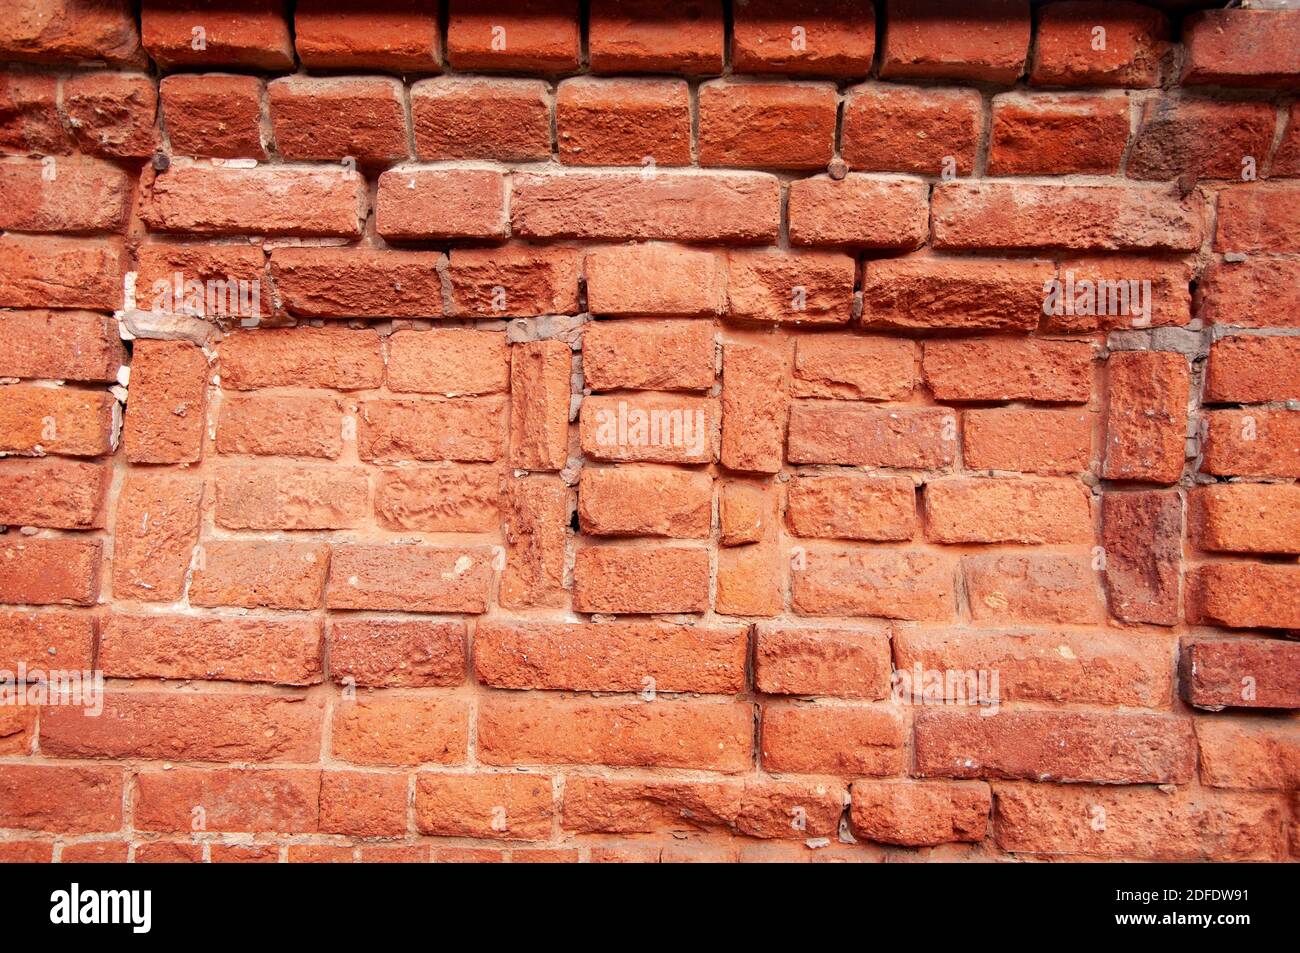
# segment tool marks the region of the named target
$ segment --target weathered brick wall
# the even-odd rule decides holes
[[[1300,488],[1300,12],[1188,10],[1201,4],[740,0],[459,3],[215,1],[10,0],[0,18],[0,421],[0,669],[33,680],[0,705],[0,858],[156,860],[840,860],[1082,857],[1244,860],[1300,855]],[[102,712],[43,695],[42,676],[102,671]]]

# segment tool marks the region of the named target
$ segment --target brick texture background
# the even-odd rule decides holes
[[[16,0],[0,17],[0,567],[0,670],[102,669],[107,685],[99,718],[68,705],[0,705],[0,860],[264,861],[842,861],[1066,858],[1263,860],[1300,853],[1300,14],[1189,3],[865,0],[395,2]],[[996,673],[996,709],[891,690],[923,671]],[[1050,288],[1104,280],[1147,283],[1146,311],[1043,306]],[[239,281],[258,317],[230,314],[206,290]]]

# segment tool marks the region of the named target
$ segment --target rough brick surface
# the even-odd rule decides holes
[[[0,706],[0,861],[410,863],[1300,860],[1300,316],[1300,13],[1258,4],[1068,0],[449,0],[12,0],[0,17],[0,696],[20,677],[33,704]],[[98,715],[46,690],[83,670],[106,679]]]

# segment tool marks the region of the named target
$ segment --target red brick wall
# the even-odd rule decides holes
[[[0,524],[0,671],[103,673],[102,713],[44,699],[38,682],[0,708],[0,858],[175,860],[818,860],[1067,858],[1280,859],[1300,852],[1300,409],[1300,12],[1190,11],[1199,4],[741,0],[447,3],[23,1],[0,19]],[[1103,280],[1103,313],[1073,304]]]

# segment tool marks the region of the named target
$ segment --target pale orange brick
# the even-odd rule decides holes
[[[199,537],[203,482],[195,477],[135,471],[130,474],[122,487],[116,508],[113,572],[114,595],[120,599],[134,599],[151,602],[174,602],[181,597]]]
[[[388,338],[387,382],[390,389],[398,392],[441,394],[447,397],[504,392],[508,386],[508,350],[504,334],[471,330],[399,330]]]
[[[385,692],[375,695],[359,695],[353,702],[345,699],[335,705],[332,723],[331,744],[334,757],[354,763],[375,765],[462,764],[466,760],[469,725],[469,705],[462,700],[442,697],[407,696]]]

